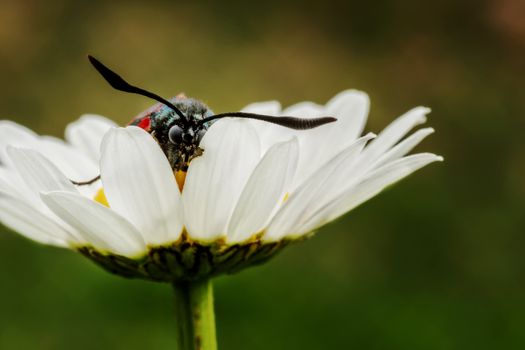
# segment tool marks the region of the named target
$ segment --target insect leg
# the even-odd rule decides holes
[[[99,175],[94,178],[90,180],[86,181],[82,181],[78,182],[76,181],[70,180],[73,185],[77,186],[81,186],[90,185],[94,183],[99,180],[100,180],[100,175]]]

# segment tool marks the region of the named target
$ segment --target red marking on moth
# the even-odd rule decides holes
[[[150,127],[150,121],[151,123],[150,117],[146,117],[141,120],[140,121],[137,125],[139,127],[147,131],[149,131]]]

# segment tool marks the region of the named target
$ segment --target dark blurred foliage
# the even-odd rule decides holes
[[[445,155],[445,163],[431,165],[319,232],[313,239],[290,248],[268,264],[216,280],[216,305],[220,348],[227,349],[523,349],[525,345],[525,134],[525,2],[518,0],[453,1],[271,1],[258,2],[78,1],[0,1],[0,107],[2,118],[13,119],[41,133],[61,135],[66,124],[86,112],[104,114],[122,123],[153,103],[147,99],[111,91],[87,63],[86,53],[94,54],[134,82],[168,97],[182,91],[206,101],[216,111],[236,110],[253,101],[280,99],[285,105],[302,100],[325,101],[340,90],[351,87],[369,92],[372,102],[369,129],[377,132],[395,117],[417,104],[432,106],[430,124],[438,131],[418,149]],[[5,230],[0,235],[0,349],[170,349],[174,347],[171,291],[169,286],[113,277],[74,252],[39,246]]]

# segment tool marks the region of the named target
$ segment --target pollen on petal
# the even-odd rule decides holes
[[[284,203],[288,200],[289,196],[289,192],[286,192],[283,198],[282,202]]]
[[[93,200],[107,207],[109,207],[109,204],[105,195],[104,189],[102,187],[96,194]]]
[[[184,171],[178,170],[180,171],[175,172],[175,178],[179,188],[180,192],[184,191],[183,190],[184,185],[187,173]]]

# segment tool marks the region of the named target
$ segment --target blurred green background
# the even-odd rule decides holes
[[[525,3],[521,0],[448,1],[267,1],[260,2],[86,1],[56,1],[0,0],[0,117],[12,119],[42,133],[61,136],[66,125],[85,112],[102,114],[124,123],[153,102],[111,90],[88,64],[85,54],[92,53],[136,83],[168,97],[182,91],[205,101],[216,111],[236,110],[253,101],[279,99],[285,106],[305,99],[323,103],[343,88],[367,90],[372,102],[368,130],[378,131],[403,112],[418,104],[433,107],[430,123],[438,132],[417,149],[445,155],[445,163],[433,164],[320,231],[313,239],[288,249],[266,265],[216,280],[216,307],[220,349],[525,349]],[[171,290],[170,286],[114,277],[74,252],[40,246],[0,228],[0,349],[174,349]]]

